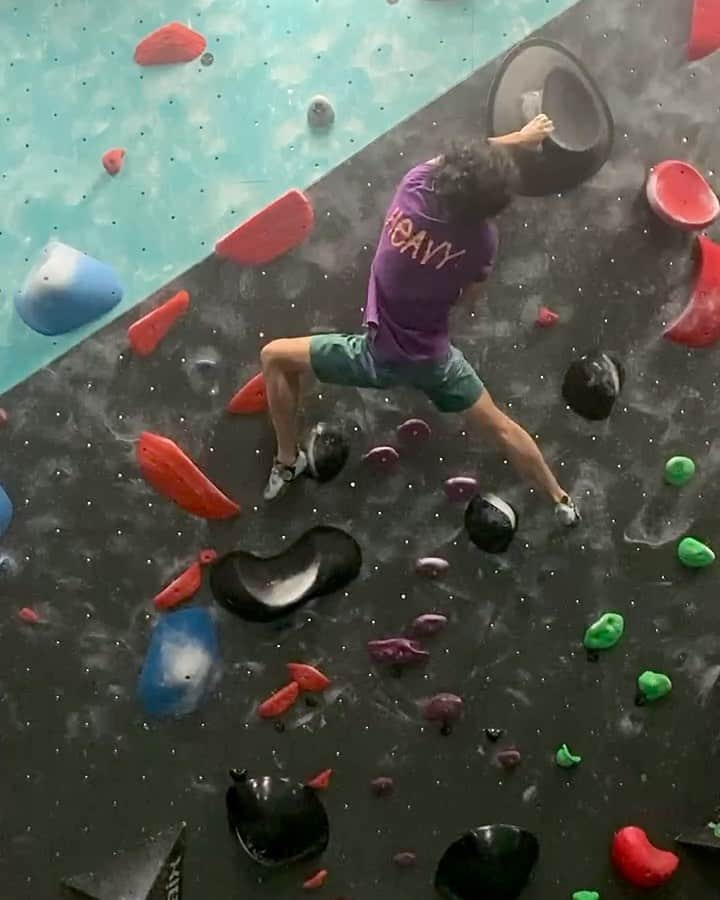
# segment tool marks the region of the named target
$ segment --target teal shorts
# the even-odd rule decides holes
[[[446,359],[395,364],[379,363],[373,358],[367,334],[328,333],[311,336],[310,355],[312,368],[319,381],[332,384],[368,388],[412,387],[424,393],[441,412],[462,412],[472,407],[484,391],[483,383],[473,368],[458,349],[452,346]]]

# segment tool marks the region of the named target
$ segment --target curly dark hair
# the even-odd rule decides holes
[[[453,144],[441,159],[435,177],[435,191],[444,212],[449,218],[466,222],[480,222],[498,215],[511,203],[516,191],[518,175],[514,160],[505,147],[490,144],[484,140],[469,144]]]

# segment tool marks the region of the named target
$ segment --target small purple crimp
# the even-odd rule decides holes
[[[411,631],[414,637],[427,637],[435,635],[444,629],[448,625],[448,620],[445,615],[433,613],[427,613],[419,616],[414,620],[411,626]]]
[[[369,653],[373,660],[378,662],[402,665],[421,661],[429,657],[429,652],[421,649],[417,642],[404,638],[389,638],[389,639],[369,641],[367,647]]]

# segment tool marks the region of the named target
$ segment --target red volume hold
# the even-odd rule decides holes
[[[188,512],[207,519],[223,519],[232,517],[239,513],[240,507],[218,489],[172,440],[150,432],[142,432],[136,444],[136,456],[143,478],[160,493]]]
[[[133,323],[128,329],[127,333],[129,342],[134,352],[140,356],[150,355],[167,334],[172,326],[189,308],[190,299],[187,291],[182,290],[165,302]]]
[[[119,173],[123,165],[126,152],[123,148],[113,148],[106,151],[102,157],[102,163],[107,173],[113,176]]]
[[[226,407],[227,411],[236,414],[254,414],[267,409],[267,398],[265,381],[262,373],[258,373],[241,387],[234,395]]]
[[[260,265],[269,262],[302,243],[311,231],[314,223],[313,209],[307,197],[298,189],[291,189],[218,240],[215,246],[215,252],[219,257],[231,260],[242,265]]]
[[[178,22],[172,22],[162,26],[149,34],[137,44],[134,54],[134,61],[142,66],[162,65],[186,62],[193,60],[204,52],[206,45],[206,39],[200,34]]]
[[[652,888],[665,882],[673,875],[679,864],[679,857],[671,852],[659,849],[651,844],[644,830],[635,826],[621,828],[614,836],[611,851],[612,861],[622,876],[633,885],[643,888]]]
[[[666,328],[664,335],[666,339],[691,347],[701,347],[710,346],[720,339],[720,245],[701,234],[697,239],[698,255],[697,273],[690,300],[680,316]]]
[[[694,0],[690,37],[688,42],[687,53],[688,60],[692,61],[700,59],[720,49],[720,4],[715,0]]]
[[[153,600],[154,606],[159,610],[168,610],[193,597],[200,587],[202,578],[200,562],[196,561],[161,591]]]

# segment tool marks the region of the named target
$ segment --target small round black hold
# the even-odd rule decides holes
[[[305,700],[305,704],[307,707],[314,708],[318,706],[319,702],[317,698],[311,695],[306,695]]]
[[[214,61],[214,55],[210,52],[206,52],[202,54],[200,60],[201,64],[206,67],[212,65]]]
[[[274,724],[274,729],[279,733],[283,733],[285,730],[285,725],[283,721],[277,720]]]
[[[495,728],[489,727],[485,729],[486,737],[493,743],[497,742],[504,734],[505,730],[501,728]]]

